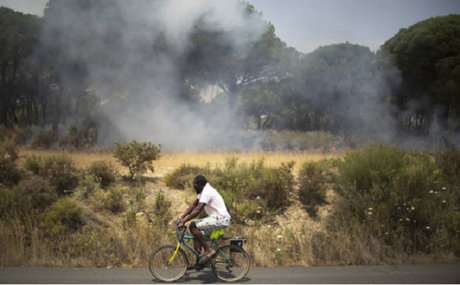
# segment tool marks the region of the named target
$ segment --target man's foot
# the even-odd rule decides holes
[[[216,253],[213,249],[211,252],[207,253],[205,252],[201,258],[200,257],[199,264],[203,264],[213,256]]]

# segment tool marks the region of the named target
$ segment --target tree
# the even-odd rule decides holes
[[[152,165],[152,161],[158,159],[161,147],[161,145],[157,146],[151,143],[147,142],[142,142],[138,143],[134,138],[129,144],[123,144],[116,142],[115,144],[115,148],[113,152],[113,156],[124,166],[129,168],[130,178],[133,180],[137,175],[138,177],[144,173],[149,169],[150,169],[153,173],[154,169]]]
[[[18,103],[18,99],[21,95],[28,71],[25,67],[25,60],[31,53],[37,38],[40,21],[38,17],[31,15],[25,15],[4,7],[0,7],[0,124],[9,126],[10,122],[18,124],[18,120],[15,113]]]
[[[246,25],[244,29],[238,31],[239,37],[243,39],[244,43],[241,47],[235,46],[234,37],[223,31],[213,31],[202,29],[200,23],[197,24],[191,37],[193,46],[187,57],[187,66],[189,74],[198,74],[200,78],[206,80],[208,83],[217,85],[227,94],[228,98],[229,107],[233,110],[243,87],[258,81],[267,81],[283,74],[278,65],[283,56],[286,44],[279,39],[275,33],[275,28],[272,24],[266,23],[261,19],[261,14],[256,11],[252,5],[241,2],[240,5],[246,5],[245,13]],[[263,27],[261,34],[259,29],[254,30],[251,25]]]
[[[257,129],[264,129],[267,124],[273,123],[273,117],[278,110],[280,99],[276,91],[275,83],[265,82],[258,82],[246,87],[241,94],[241,104],[239,104],[238,108],[241,113],[247,117],[255,119],[257,125]],[[265,117],[264,123],[262,123],[262,118]]]
[[[416,102],[419,110],[428,109],[428,115],[434,114],[434,110],[438,109],[436,117],[441,134],[448,130],[449,113],[453,108],[458,96],[456,79],[458,75],[460,50],[460,15],[450,15],[441,17],[435,17],[417,23],[406,29],[402,29],[392,38],[385,42],[379,52],[379,56],[383,58],[387,57],[401,70],[404,84],[400,90],[394,96],[399,103],[399,107],[403,109]]]
[[[367,47],[346,43],[321,47],[303,57],[296,69],[293,78],[288,81],[284,90],[284,104],[294,116],[293,120],[295,129],[302,131],[311,130],[331,130],[337,133],[343,131],[345,135],[361,130],[365,127],[362,116],[372,111],[363,109],[372,105],[366,103],[375,99],[377,92],[371,88],[376,76],[373,64],[375,56]]]

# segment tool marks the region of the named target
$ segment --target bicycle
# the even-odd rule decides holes
[[[149,258],[149,268],[154,277],[159,280],[165,282],[173,282],[178,280],[183,277],[188,270],[193,270],[200,271],[206,268],[211,268],[216,277],[221,280],[227,282],[234,282],[240,280],[246,276],[250,268],[250,261],[248,253],[242,247],[246,239],[238,237],[224,237],[222,233],[221,237],[206,238],[206,241],[210,242],[210,246],[215,248],[216,253],[204,264],[199,264],[200,254],[196,251],[187,242],[187,240],[193,240],[194,236],[186,235],[186,226],[180,236],[178,226],[180,220],[178,220],[175,228],[178,245],[164,245],[156,248]],[[186,253],[181,247],[182,243],[196,258],[196,263],[189,267],[189,261]],[[218,243],[219,239],[230,241],[230,244],[221,247]]]

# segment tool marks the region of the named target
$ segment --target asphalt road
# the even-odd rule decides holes
[[[373,283],[415,283],[419,284],[436,283],[450,284],[455,283],[460,284],[460,264],[450,264],[448,265],[421,265],[387,266],[313,267],[267,268],[252,268],[244,280],[237,283],[253,283],[257,284],[268,283],[314,283],[318,284],[323,283],[331,284],[342,283],[368,284]],[[2,267],[0,271],[0,283],[45,283],[49,284],[64,283],[93,283],[109,284],[118,283],[144,284],[158,283],[147,269],[95,268],[42,268]],[[215,277],[210,269],[199,272],[189,271],[178,283],[221,283]]]

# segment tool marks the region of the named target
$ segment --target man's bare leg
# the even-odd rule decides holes
[[[192,233],[195,238],[195,241],[198,241],[204,249],[205,250],[203,254],[208,254],[213,251],[212,250],[208,244],[209,243],[206,243],[205,239],[201,231],[197,229],[195,223],[191,223],[190,228],[191,233]]]

